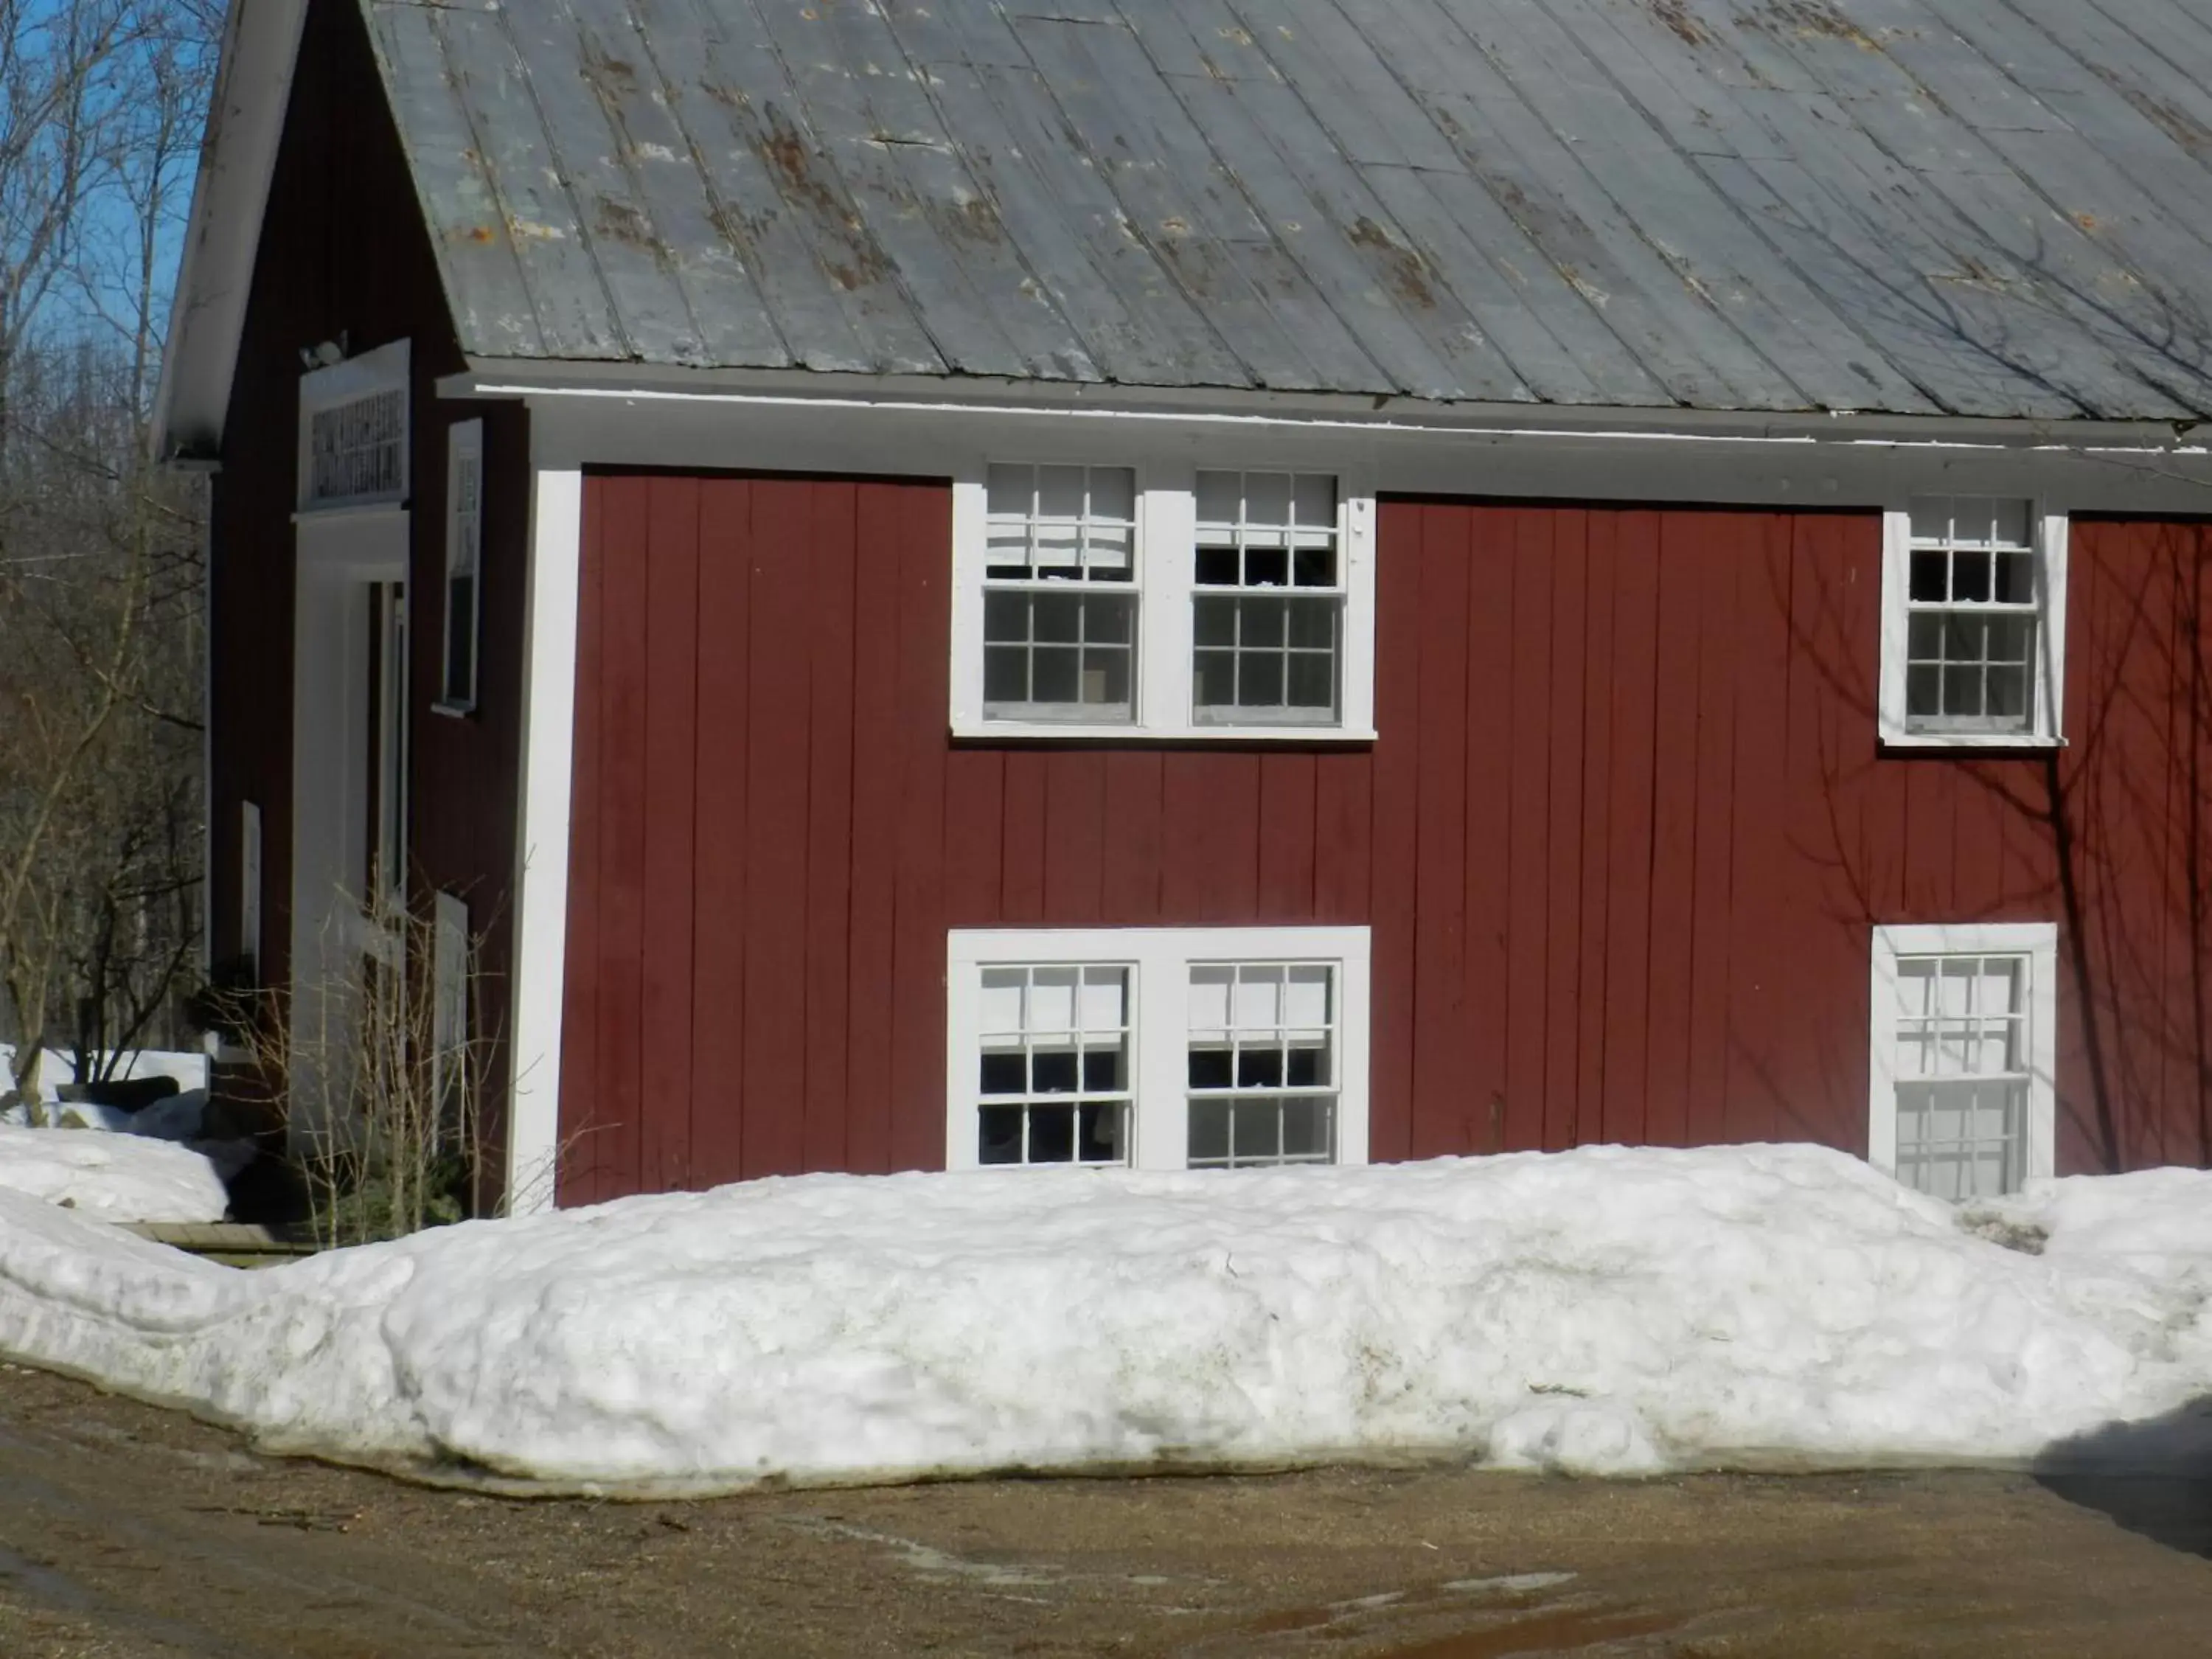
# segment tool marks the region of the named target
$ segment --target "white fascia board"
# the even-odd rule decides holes
[[[306,8],[305,0],[234,0],[228,19],[173,297],[154,419],[156,455],[211,456],[220,447],[275,163],[288,108]]]
[[[1760,443],[1855,442],[1939,447],[2118,450],[2212,457],[2212,447],[2190,441],[2173,422],[1804,412],[1771,412],[1478,402],[1443,403],[1409,397],[1137,386],[964,376],[957,379],[782,369],[705,368],[665,365],[471,357],[467,370],[441,380],[439,394],[448,398],[568,397],[649,400],[745,402],[927,412],[1024,413],[1255,423],[1334,424],[1365,430],[1471,431]]]

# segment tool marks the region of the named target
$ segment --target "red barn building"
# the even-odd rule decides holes
[[[304,999],[363,938],[363,886],[483,934],[501,1172],[520,1206],[794,1173],[1049,1162],[1207,1167],[1633,1143],[1823,1140],[1952,1196],[2059,1172],[2207,1160],[2212,1119],[2212,464],[2195,427],[2212,402],[2212,36],[2174,0],[2104,12],[2021,0],[1540,0],[1492,9],[1434,0],[676,0],[670,3],[237,0],[193,216],[161,417],[170,453],[213,467],[211,953]]]

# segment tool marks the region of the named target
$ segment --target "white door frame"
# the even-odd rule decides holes
[[[356,979],[358,955],[374,944],[358,901],[368,861],[367,783],[373,758],[368,720],[370,583],[407,580],[411,515],[398,507],[303,513],[297,516],[293,706],[293,823],[291,918],[291,1094],[295,1122],[312,1133],[329,1127],[321,1103],[343,1099],[343,1079],[329,1073],[346,1048],[351,1012],[332,992]]]

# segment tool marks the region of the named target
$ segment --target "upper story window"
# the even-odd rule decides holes
[[[2051,1173],[2055,1133],[2056,927],[2049,923],[1882,927],[1874,930],[1869,1159],[1917,1190],[1954,1200],[2016,1193],[2028,1178]]]
[[[477,702],[483,498],[483,428],[480,419],[456,423],[448,433],[444,627],[440,708],[460,714],[473,709]]]
[[[1003,462],[955,486],[955,581],[951,702],[955,735],[1125,737],[1136,739],[1371,738],[1374,582],[1371,497],[1330,472]]]
[[[994,465],[989,469],[988,550],[983,604],[983,707],[986,719],[1128,723],[1133,718],[1138,605],[1134,471],[1127,468],[1047,465]]]
[[[399,504],[408,497],[410,483],[409,344],[400,341],[307,373],[301,380],[299,447],[299,506],[302,511]]]
[[[1326,726],[1336,723],[1343,597],[1336,478],[1327,475],[1201,471],[1196,479],[1195,591],[1193,597],[1194,718],[1201,723]]]
[[[1943,496],[1916,498],[1908,510],[1887,515],[1880,727],[1883,742],[1901,746],[2014,746],[2057,742],[2063,627],[2065,520],[2017,498]]]
[[[953,931],[948,946],[947,1166],[1079,1164],[1190,1169],[1365,1162],[1367,1140],[1367,1037],[1370,935],[1364,927]]]

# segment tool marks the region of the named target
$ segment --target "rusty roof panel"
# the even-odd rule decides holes
[[[1432,401],[2118,419],[2195,417],[2212,407],[2212,0],[2132,0],[2123,14],[2060,0],[537,0],[362,1],[465,349],[476,356],[1403,395]]]

